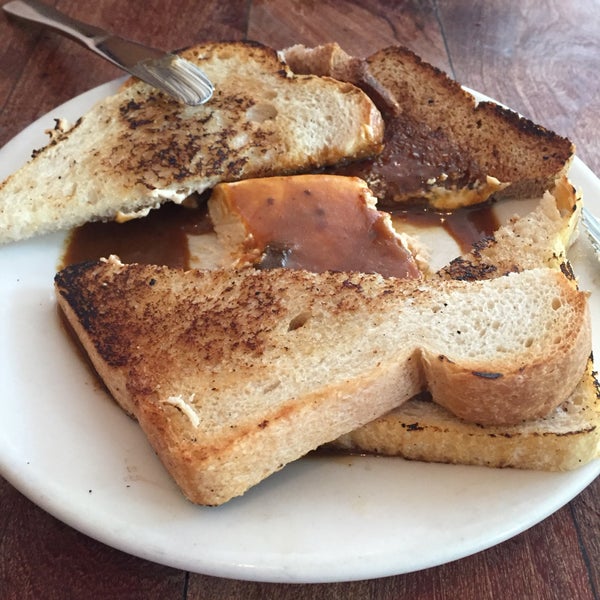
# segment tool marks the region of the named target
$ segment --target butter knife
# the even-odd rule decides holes
[[[17,18],[46,26],[72,39],[96,53],[122,69],[184,103],[190,105],[199,105],[209,100],[213,94],[214,88],[211,82],[198,66],[174,54],[155,49],[120,37],[95,26],[76,20],[37,0],[13,0],[3,6],[4,11]]]

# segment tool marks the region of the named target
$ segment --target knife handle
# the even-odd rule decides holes
[[[13,0],[3,5],[3,10],[9,14],[20,19],[49,27],[65,35],[89,48],[111,35],[109,33],[99,28],[72,18],[54,8],[36,0]]]
[[[48,27],[86,47],[122,69],[180,101],[192,106],[204,103],[211,98],[214,88],[211,82],[196,64],[160,50],[127,40],[95,26],[76,20],[37,0],[12,0],[2,7],[7,13],[23,20]]]

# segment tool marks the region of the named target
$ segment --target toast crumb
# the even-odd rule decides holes
[[[171,396],[162,401],[166,404],[173,406],[178,409],[189,419],[192,426],[198,428],[200,421],[199,417],[192,406],[194,401],[195,395],[193,392],[186,403],[182,396],[183,395]]]

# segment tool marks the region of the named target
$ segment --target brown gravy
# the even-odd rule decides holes
[[[293,269],[303,269],[317,273],[329,270],[378,273],[385,277],[419,278],[420,271],[412,255],[400,241],[391,226],[389,215],[374,209],[370,204],[372,197],[364,182],[354,178],[320,174],[308,174],[291,177],[274,177],[248,180],[216,186],[210,199],[217,229],[224,223],[238,222],[245,232],[247,238],[243,243],[249,262],[255,262],[258,251],[261,255],[266,248],[266,262],[261,260],[257,266],[268,269],[278,254],[281,260],[275,265]]]
[[[199,201],[196,207],[187,207],[169,203],[156,210],[151,211],[147,217],[120,224],[115,222],[102,222],[88,223],[73,230],[67,240],[66,248],[61,261],[61,267],[89,260],[94,260],[114,254],[119,256],[123,262],[136,262],[148,264],[158,264],[187,269],[190,265],[190,254],[187,235],[200,235],[212,231],[212,224],[208,215],[205,202]],[[473,243],[493,233],[499,225],[489,202],[479,205],[462,208],[446,213],[427,211],[417,207],[393,211],[394,219],[409,223],[417,228],[437,226],[443,227],[465,253]]]
[[[74,229],[68,237],[65,251],[61,261],[61,266],[107,257],[112,254],[119,256],[124,263],[160,264],[172,267],[189,268],[190,254],[187,235],[199,235],[212,231],[212,225],[208,216],[205,203],[199,202],[194,208],[168,203],[156,210],[152,210],[148,216],[123,223],[111,222],[91,222]]]
[[[403,208],[399,210],[391,211],[396,222],[403,222],[418,228],[441,227],[453,238],[463,253],[470,251],[473,244],[486,237],[490,236],[499,228],[500,224],[493,210],[491,202],[486,202],[481,204],[464,207],[448,212],[441,212],[416,208]]]
[[[438,186],[462,188],[470,182],[485,178],[479,166],[466,152],[451,141],[441,129],[433,129],[405,114],[387,118],[383,151],[377,157],[350,163],[346,165],[333,167],[331,171],[338,174],[356,176],[365,180],[374,194],[387,206],[399,201],[408,201],[412,198],[418,198],[423,190],[429,187],[428,181],[434,180]]]

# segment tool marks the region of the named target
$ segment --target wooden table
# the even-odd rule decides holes
[[[312,45],[335,39],[350,53],[364,56],[385,45],[405,44],[462,83],[491,96],[576,142],[579,156],[596,172],[600,174],[600,35],[600,0],[527,0],[520,2],[466,2],[462,0],[351,1],[247,0],[173,0],[167,4],[158,0],[49,1],[64,11],[143,42],[170,49],[186,46],[202,40],[254,39],[279,48],[298,42]],[[126,555],[82,535],[40,510],[5,481],[0,479],[0,598],[215,598],[459,598],[463,600],[487,598],[526,598],[589,599],[600,598],[600,478],[576,498],[542,523],[492,549],[446,565],[414,573],[375,580],[319,585],[297,585],[242,582],[183,572]],[[60,103],[120,74],[116,69],[71,42],[50,33],[22,27],[0,16],[0,147],[32,121]]]

